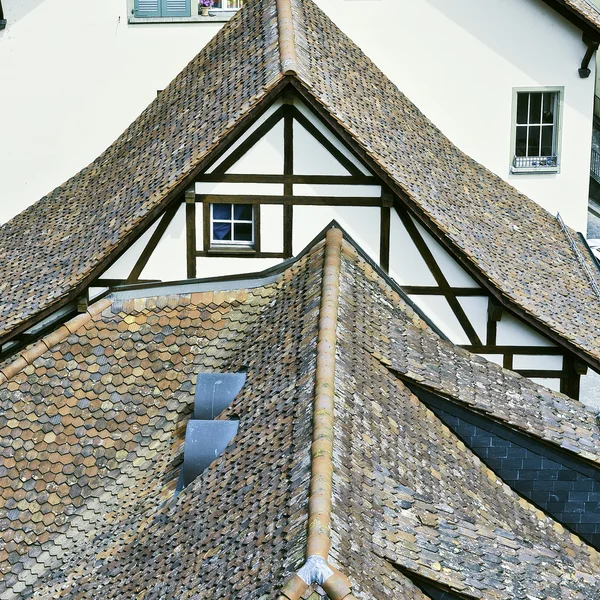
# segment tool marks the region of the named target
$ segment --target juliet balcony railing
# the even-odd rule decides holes
[[[600,184],[600,153],[592,147],[591,157],[590,170],[590,175],[596,182]]]

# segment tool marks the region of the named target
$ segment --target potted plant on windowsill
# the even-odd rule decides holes
[[[199,4],[200,12],[201,16],[209,16],[209,10],[214,4],[214,0],[199,0]]]

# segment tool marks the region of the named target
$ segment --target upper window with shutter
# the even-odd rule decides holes
[[[199,0],[130,0],[133,4],[133,17],[142,19],[149,18],[188,17],[194,17],[200,13]],[[214,17],[215,22],[221,22],[228,19],[231,13],[240,9],[244,4],[244,0],[213,0],[213,4],[210,8],[210,16]]]
[[[136,17],[189,17],[191,13],[191,0],[135,0],[134,7],[134,13]]]

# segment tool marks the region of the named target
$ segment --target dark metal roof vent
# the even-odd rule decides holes
[[[186,428],[184,451],[184,460],[181,473],[177,487],[177,492],[190,483],[208,467],[225,449],[238,432],[238,420],[217,421],[213,419],[230,405],[245,383],[246,373],[200,373],[197,377],[193,414]]]

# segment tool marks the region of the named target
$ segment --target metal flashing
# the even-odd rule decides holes
[[[246,380],[246,373],[241,372],[239,373],[199,373],[197,377],[194,406],[193,418],[199,420],[212,420],[228,407],[244,385]]]
[[[184,487],[188,485],[206,469],[215,459],[219,457],[237,433],[239,420],[214,420],[223,410],[229,406],[245,384],[246,378],[246,373],[216,373],[199,373],[197,377],[194,404],[194,412],[186,427],[183,464],[177,488],[176,494]]]
[[[239,422],[232,420],[221,421],[207,420],[190,420],[186,428],[184,454],[184,462],[182,468],[182,483],[184,487],[188,485],[210,465],[215,459],[219,457],[237,433]]]

